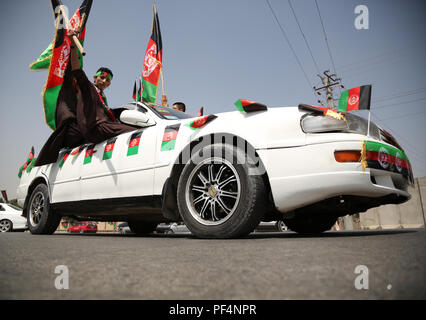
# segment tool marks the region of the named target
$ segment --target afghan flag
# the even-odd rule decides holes
[[[253,101],[243,99],[239,99],[234,103],[237,108],[240,112],[246,113],[258,111],[265,111],[267,110],[267,106]]]
[[[136,96],[137,90],[136,85],[136,81],[135,81],[133,89],[133,92],[132,97],[135,102],[136,100]]]
[[[94,152],[94,148],[95,146],[96,145],[92,144],[87,147],[85,155],[83,164],[86,164],[91,163]]]
[[[170,151],[174,149],[176,141],[180,126],[180,124],[176,125],[166,126],[164,133],[161,146],[161,151]]]
[[[79,40],[82,46],[84,45],[85,33],[85,24],[91,8],[93,0],[85,0],[74,14],[70,20],[71,29],[75,29],[83,23],[82,30],[79,36]],[[36,70],[47,69],[49,68],[52,56],[52,51],[53,43],[50,43],[48,47],[42,53],[37,60],[30,65],[30,70]],[[61,1],[57,0],[51,0],[53,10],[55,14],[55,19],[57,18],[56,14],[58,10],[57,8],[62,5]],[[81,53],[79,52],[81,67],[83,66],[83,61]]]
[[[62,168],[65,162],[69,156],[69,155],[71,151],[72,150],[67,150],[63,155],[63,156],[60,162],[59,163],[59,168]]]
[[[341,112],[349,112],[355,110],[369,110],[371,102],[371,84],[362,86],[343,91],[339,100],[338,111]]]
[[[198,117],[203,116],[204,110],[202,106],[199,110],[198,115]]]
[[[144,131],[137,131],[131,135],[128,147],[127,156],[135,155],[139,153],[138,152],[141,136],[143,132]]]
[[[204,116],[200,118],[194,120],[188,123],[187,125],[190,129],[195,130],[196,130],[200,128],[213,120],[217,118],[217,116],[215,115],[207,115],[209,116]]]
[[[108,140],[107,141],[106,145],[104,149],[103,160],[111,159],[116,140],[117,140],[117,137],[115,137]]]
[[[27,167],[26,172],[29,173],[30,173],[36,162],[37,158],[33,158],[30,163]]]
[[[362,157],[361,161],[364,168],[366,167],[389,171],[399,173],[406,177],[412,181],[413,174],[411,165],[404,151],[394,147],[381,143],[373,141],[364,141],[362,151]]]
[[[24,165],[23,166],[23,170],[26,170],[27,168],[31,163],[34,158],[34,147],[32,147],[29,154],[27,159]]]
[[[6,190],[1,190],[1,193],[3,198],[6,204],[7,202],[8,204],[8,198]]]
[[[155,5],[153,5],[153,19],[151,36],[149,40],[144,59],[142,74],[142,83],[143,87],[142,96],[142,101],[145,102],[155,103],[156,101],[157,94],[161,68],[162,68],[162,43],[159,20],[158,15],[156,11]]]
[[[69,61],[71,41],[66,34],[66,30],[59,27],[60,17],[58,16],[56,23],[56,33],[54,41],[54,47],[51,62],[50,64],[48,78],[42,93],[45,118],[46,122],[50,128],[54,130],[56,129],[55,120],[55,115],[56,105],[59,93],[64,81],[65,72]]]

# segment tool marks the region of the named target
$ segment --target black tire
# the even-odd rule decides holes
[[[246,236],[256,228],[262,218],[265,205],[266,198],[262,176],[250,172],[255,166],[248,159],[244,151],[229,144],[213,144],[202,147],[191,155],[190,161],[185,165],[179,180],[177,192],[177,200],[180,213],[185,224],[194,236],[202,238],[233,238]]]
[[[144,235],[152,233],[156,228],[158,224],[157,222],[153,222],[133,221],[129,221],[128,224],[129,227],[132,232],[138,235]]]
[[[27,221],[29,230],[33,234],[53,234],[56,230],[59,225],[61,218],[61,216],[51,210],[50,209],[50,202],[48,190],[47,186],[44,184],[39,184],[33,191],[30,198],[27,210]]]
[[[326,216],[319,214],[313,214],[301,216],[298,217],[296,213],[296,217],[292,219],[284,220],[285,225],[291,230],[301,234],[318,234],[330,230],[335,223],[338,218],[331,216]]]
[[[0,232],[12,232],[13,230],[13,224],[10,220],[6,219],[0,221]]]

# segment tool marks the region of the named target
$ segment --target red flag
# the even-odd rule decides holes
[[[198,115],[198,117],[203,116],[203,108],[202,106],[199,110]]]

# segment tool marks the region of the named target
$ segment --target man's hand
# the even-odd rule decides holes
[[[168,103],[167,96],[163,94],[162,93],[161,100],[161,105],[167,107],[168,107]]]

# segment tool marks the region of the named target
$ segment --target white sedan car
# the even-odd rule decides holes
[[[22,216],[22,210],[18,207],[14,206],[10,204],[0,203],[0,232],[9,232],[18,230],[19,231],[24,231],[29,228],[27,228],[27,219]]]
[[[410,163],[402,149],[391,135],[374,124],[353,114],[340,114],[310,106],[268,108],[264,107],[223,113],[196,118],[169,108],[132,103],[121,108],[120,121],[136,126],[135,131],[123,134],[98,144],[87,144],[71,150],[62,150],[56,163],[24,171],[17,191],[18,203],[23,206],[30,231],[34,234],[49,234],[55,231],[62,216],[72,216],[77,219],[104,221],[127,221],[132,231],[141,234],[152,232],[159,223],[183,221],[194,236],[206,238],[229,238],[245,236],[254,230],[261,221],[283,221],[289,229],[302,233],[316,233],[329,230],[339,216],[363,212],[372,207],[405,202],[411,197],[406,188],[413,180]]]

